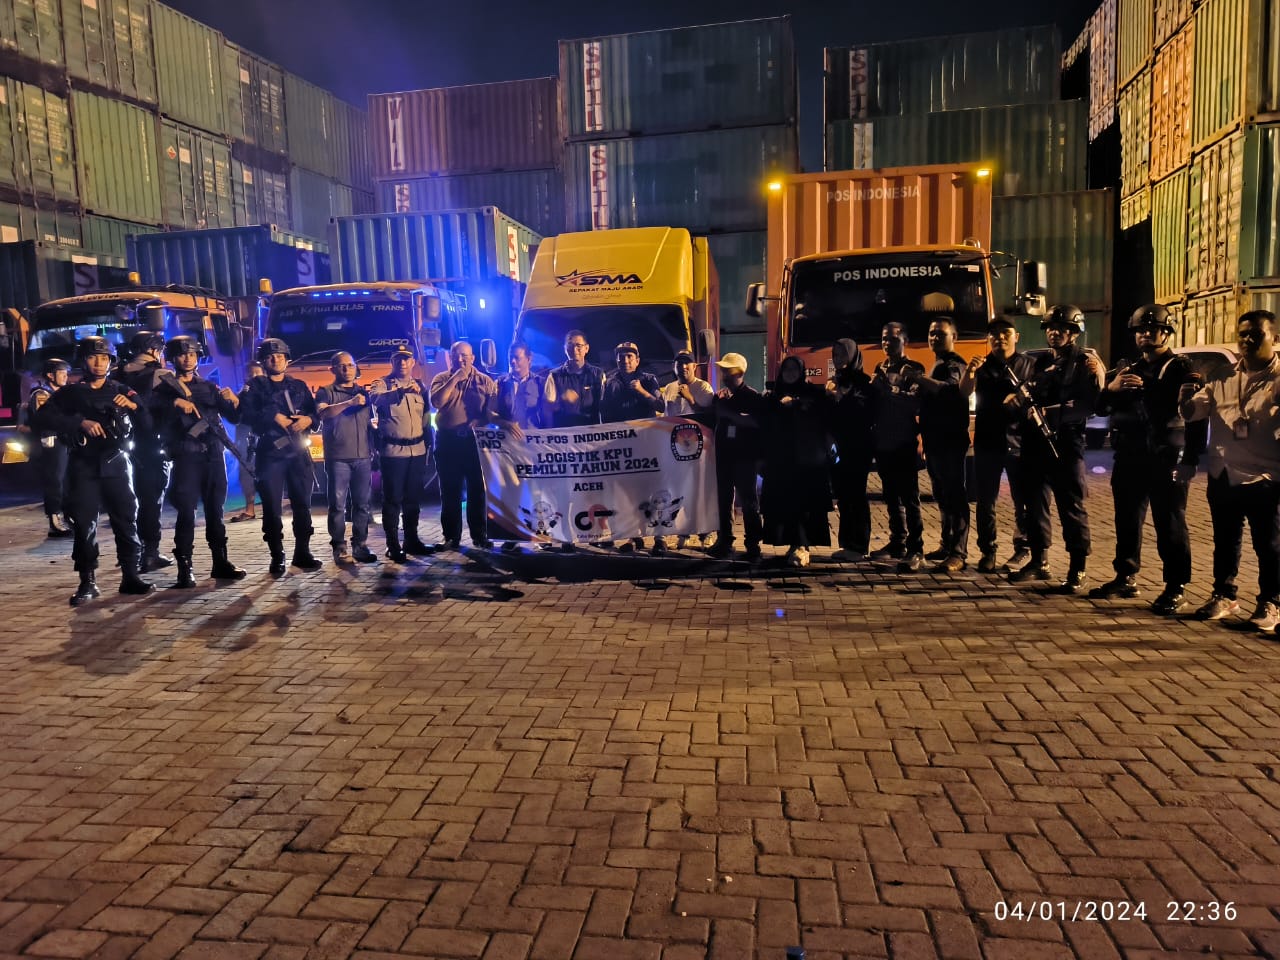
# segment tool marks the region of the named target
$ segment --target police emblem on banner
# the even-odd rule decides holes
[[[702,455],[705,445],[705,441],[702,430],[697,424],[687,423],[674,426],[671,435],[671,452],[675,460],[683,462],[698,460]]]

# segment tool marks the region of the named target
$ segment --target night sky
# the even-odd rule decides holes
[[[362,107],[369,93],[549,76],[558,72],[556,40],[791,14],[798,48],[802,161],[805,169],[821,170],[822,47],[1057,22],[1065,48],[1076,36],[1100,0],[964,3],[957,0],[912,0],[856,3],[837,0],[783,3],[748,0],[657,1],[558,4],[535,0],[165,0],[171,6],[222,31],[231,40]]]

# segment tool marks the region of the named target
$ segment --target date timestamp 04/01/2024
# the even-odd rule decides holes
[[[1198,922],[1234,921],[1239,914],[1235,902],[1205,901],[1167,901],[1163,911],[1152,910],[1142,901],[1101,900],[1093,901],[1029,900],[1025,901],[997,901],[993,911],[996,921],[1070,921],[1099,922],[1156,921],[1193,923]]]

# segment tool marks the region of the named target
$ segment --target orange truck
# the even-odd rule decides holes
[[[867,372],[883,358],[879,338],[884,324],[895,320],[907,326],[910,356],[932,368],[932,355],[927,346],[927,331],[933,316],[945,313],[957,323],[957,351],[967,358],[986,353],[986,326],[996,315],[992,284],[993,270],[1018,270],[1016,304],[1000,305],[1006,313],[1044,314],[1045,272],[1041,264],[990,249],[992,194],[990,171],[977,163],[791,175],[769,184],[766,281],[748,286],[747,313],[766,317],[768,377],[772,381],[783,358],[793,355],[804,361],[808,379],[824,383],[832,374],[831,347],[837,339],[851,338],[859,345]]]

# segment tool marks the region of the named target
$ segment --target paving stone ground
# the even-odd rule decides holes
[[[244,584],[120,599],[106,558],[103,600],[77,611],[66,604],[75,582],[65,544],[45,542],[37,507],[0,510],[0,945],[0,956],[128,958],[453,958],[587,960],[781,957],[800,944],[810,959],[1280,956],[1280,642],[1244,630],[1243,618],[1224,625],[1154,618],[1140,600],[1107,603],[1052,597],[971,572],[948,578],[818,562],[801,573],[714,565],[696,558],[466,554],[268,579],[258,530],[232,526],[233,557],[252,571]],[[1095,582],[1108,576],[1113,537],[1106,474],[1090,476]],[[1192,490],[1198,603],[1208,594],[1208,519],[1201,477]],[[1154,597],[1158,565],[1148,537],[1145,601]],[[1252,601],[1254,564],[1245,556],[1242,593]]]

